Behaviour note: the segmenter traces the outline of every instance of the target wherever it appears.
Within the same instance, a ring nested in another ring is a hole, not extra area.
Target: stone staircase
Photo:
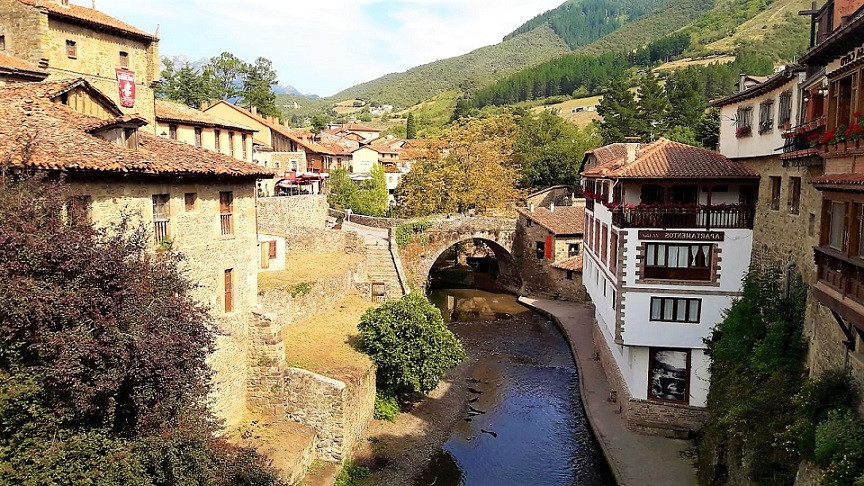
[[[385,296],[389,299],[393,298],[398,299],[404,295],[400,284],[398,275],[394,261],[386,242],[378,241],[378,245],[367,243],[366,247],[367,251],[367,269],[368,279],[371,284],[382,282],[385,284]]]

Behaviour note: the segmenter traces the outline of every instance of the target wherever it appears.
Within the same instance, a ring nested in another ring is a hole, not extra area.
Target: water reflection
[[[546,319],[525,309],[511,295],[459,289],[433,291],[430,297],[440,308],[453,329],[471,351],[471,358],[480,361],[462,387],[466,402],[466,414],[428,467],[415,481],[417,486],[497,485],[606,485],[614,482],[586,420],[579,395],[578,376],[569,348],[557,327]]]

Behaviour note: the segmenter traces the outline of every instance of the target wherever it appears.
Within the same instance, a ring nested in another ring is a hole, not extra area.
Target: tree
[[[406,158],[413,161],[412,170],[403,176],[397,189],[400,210],[409,215],[419,216],[437,213],[477,211],[481,213],[504,207],[518,198],[520,194],[517,185],[520,178],[520,168],[513,156],[513,143],[518,128],[513,115],[505,113],[497,116],[481,119],[469,119],[450,128],[442,138],[425,143],[414,149],[404,152]]]
[[[330,172],[329,184],[328,202],[332,208],[343,210],[341,209],[350,208],[356,192],[358,188],[356,184],[351,179],[347,170],[343,168],[337,168]]]
[[[240,95],[239,87],[243,85],[243,77],[248,68],[246,63],[229,52],[224,52],[218,56],[210,58],[210,61],[205,68],[205,73],[213,80],[214,92],[215,97],[224,100],[232,100]]]
[[[162,80],[157,92],[159,97],[182,103],[199,110],[202,103],[213,98],[213,87],[209,76],[195,71],[187,61],[179,70],[170,59],[163,59],[164,68],[161,73]]]
[[[720,118],[720,112],[718,108],[711,108],[705,112],[697,125],[695,134],[696,138],[703,147],[711,149],[716,149],[719,142]]]
[[[150,251],[151,241],[147,229],[130,225],[125,219],[105,230],[64,221],[64,185],[5,174],[0,181],[0,338],[0,484],[248,484],[248,478],[256,478],[257,484],[280,484],[276,475],[255,451],[236,447],[215,436],[216,422],[206,405],[211,373],[205,361],[213,346],[212,324],[207,310],[188,295],[194,285],[179,268],[180,254]]]
[[[639,85],[637,93],[638,101],[638,111],[639,122],[641,126],[641,134],[645,140],[655,139],[657,135],[664,133],[666,127],[665,122],[668,115],[669,107],[669,102],[666,96],[666,92],[653,74],[649,72],[646,76],[641,79]]]
[[[413,113],[409,112],[407,117],[406,124],[406,139],[412,139],[416,138],[416,131],[417,133],[416,125]]]
[[[272,86],[278,83],[277,76],[273,69],[271,61],[262,57],[258,57],[254,63],[245,65],[241,95],[243,105],[248,108],[252,106],[257,107],[258,112],[264,115],[276,116],[281,118],[283,116],[275,102],[275,95],[272,90]]]
[[[388,202],[389,198],[385,173],[382,165],[377,163],[372,166],[370,174],[372,178],[363,182],[359,190],[355,191],[351,200],[351,208],[355,213],[373,216],[385,216],[389,206]]]
[[[434,389],[447,372],[466,358],[463,348],[457,337],[444,324],[440,311],[422,294],[415,292],[396,300],[390,300],[378,307],[367,310],[361,318],[359,326],[362,347],[376,365],[378,389],[390,393],[418,392],[425,393]]]
[[[621,78],[613,80],[609,83],[597,108],[597,113],[603,117],[599,124],[599,131],[604,143],[624,142],[626,137],[638,136],[642,131],[638,115],[638,106],[626,83]]]
[[[700,81],[695,71],[685,71],[670,76],[667,80],[666,89],[671,107],[667,123],[669,127],[679,126],[695,128],[707,107],[707,99],[704,94],[704,90],[700,86]]]
[[[589,127],[583,130],[548,111],[543,111],[536,115],[527,113],[519,118],[519,130],[514,142],[514,158],[521,167],[522,174],[520,186],[524,188],[542,188],[560,184],[578,185],[580,168],[584,152],[599,145],[600,141],[593,128]]]

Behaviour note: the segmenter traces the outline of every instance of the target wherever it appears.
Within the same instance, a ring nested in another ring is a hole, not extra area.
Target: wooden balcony
[[[818,282],[814,289],[814,295],[819,302],[853,324],[860,329],[864,329],[864,259],[856,257],[849,257],[839,251],[826,247],[814,247],[817,267]]]
[[[620,207],[612,209],[613,224],[620,228],[668,228],[679,229],[684,228],[725,229],[752,229],[754,220],[755,208],[751,206],[731,206],[719,207],[694,205],[677,207]]]

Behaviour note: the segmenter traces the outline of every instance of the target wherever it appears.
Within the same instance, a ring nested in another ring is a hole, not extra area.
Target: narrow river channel
[[[553,322],[520,306],[513,295],[470,289],[436,289],[428,297],[442,310],[445,320],[464,343],[471,362],[471,372],[465,378],[466,411],[453,428],[449,437],[427,467],[415,480],[416,486],[486,485],[612,485],[614,481],[586,419],[579,392],[578,373],[565,339]]]

